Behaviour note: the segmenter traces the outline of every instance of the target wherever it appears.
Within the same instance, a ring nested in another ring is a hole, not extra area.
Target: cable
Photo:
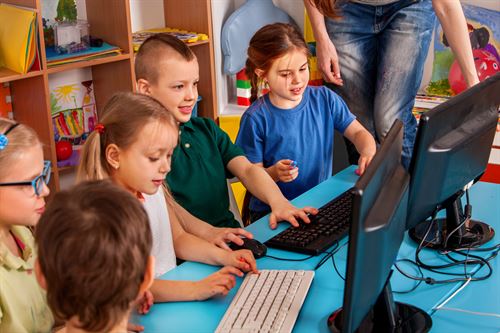
[[[470,283],[472,279],[470,277],[466,282],[449,297],[433,309],[434,310],[438,310],[442,307],[452,299],[460,292]]]
[[[465,313],[482,316],[489,316],[497,318],[500,318],[500,314],[493,313],[479,312],[461,309],[457,308],[452,308],[442,307],[438,309],[435,310],[440,310],[455,311]]]
[[[394,291],[393,289],[393,293],[400,294],[404,294],[409,293],[417,289],[417,288],[425,279],[423,272],[420,266],[415,262],[409,259],[404,258],[406,259],[399,259],[395,261],[394,265],[397,270],[403,275],[408,278],[419,281],[410,289],[405,291]],[[401,269],[399,267],[397,264],[399,262],[408,262],[416,266],[420,275],[419,277],[416,277],[409,274],[405,272]]]
[[[307,257],[303,258],[296,259],[284,258],[277,257],[268,255],[263,256],[265,257],[277,260],[286,261],[296,261],[294,262],[300,261],[304,261],[310,259],[316,255],[311,255]]]
[[[336,265],[334,255],[332,255],[331,258],[333,266],[336,272],[341,279],[345,281],[346,280],[344,276],[340,273]],[[349,243],[348,241],[338,248],[334,254],[337,252]]]
[[[322,266],[329,258],[335,254],[338,249],[339,244],[338,240],[337,240],[334,245],[336,247],[329,252],[326,252],[326,254],[317,264],[314,268],[313,270],[316,270]]]

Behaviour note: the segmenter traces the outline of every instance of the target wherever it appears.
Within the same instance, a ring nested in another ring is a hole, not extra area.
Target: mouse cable
[[[305,261],[309,259],[310,259],[316,255],[310,255],[306,257],[302,258],[294,259],[288,258],[284,258],[272,256],[266,254],[264,257],[265,257],[277,260],[286,261],[296,261],[294,262],[301,261]]]

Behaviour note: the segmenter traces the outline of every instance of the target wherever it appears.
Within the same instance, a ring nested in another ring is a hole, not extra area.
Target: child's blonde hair
[[[0,118],[0,135],[4,135],[10,128],[10,132],[6,135],[7,143],[2,145],[3,149],[0,149],[0,179],[5,176],[6,171],[11,167],[15,165],[16,160],[20,154],[24,153],[28,149],[34,146],[42,146],[42,145],[36,133],[32,128],[5,118]]]
[[[146,95],[134,93],[117,93],[111,98],[102,111],[99,117],[100,121],[96,128],[88,137],[81,154],[81,161],[78,170],[77,181],[90,180],[99,180],[109,178],[111,171],[111,167],[106,159],[105,152],[107,146],[114,144],[122,149],[126,149],[136,141],[142,128],[149,123],[156,121],[168,125],[178,135],[178,126],[172,114],[166,110],[162,104],[155,99]]]

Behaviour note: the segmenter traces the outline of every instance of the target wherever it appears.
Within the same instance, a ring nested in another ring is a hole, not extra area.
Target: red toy
[[[474,49],[473,54],[475,65],[478,75],[480,82],[495,74],[500,71],[500,65],[498,61],[494,55],[487,51],[483,49]],[[451,88],[455,94],[459,94],[461,92],[466,89],[466,84],[461,72],[460,67],[455,59],[449,71],[448,80]]]
[[[66,141],[58,141],[56,144],[56,152],[57,160],[60,161],[65,160],[71,157],[73,150],[72,145],[70,142]]]

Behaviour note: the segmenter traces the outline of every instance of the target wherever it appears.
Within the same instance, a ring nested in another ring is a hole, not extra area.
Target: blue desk
[[[242,279],[237,278],[238,285],[226,297],[200,302],[186,302],[155,304],[148,315],[140,317],[140,323],[145,326],[147,332],[213,332],[221,319],[235,294]],[[294,328],[294,332],[328,332],[326,320],[330,313],[342,305],[344,282],[333,269],[332,263],[329,261],[316,271],[314,279]],[[295,199],[293,203],[298,206],[310,205],[319,207],[349,188],[355,183],[357,177],[354,173],[354,167],[350,167]],[[500,231],[500,186],[486,183],[477,183],[471,192],[474,217],[495,226]],[[429,285],[422,283],[416,290],[408,294],[395,294],[395,300],[415,305],[431,314],[434,313],[433,308],[459,288],[460,284]],[[479,321],[491,319],[471,317],[461,322],[441,323],[462,315],[457,312],[438,311],[433,316],[433,332],[477,332],[474,325]],[[217,267],[196,263],[188,262],[165,274],[162,278],[176,280],[199,280],[216,271]],[[302,262],[286,262],[264,257],[257,261],[258,269],[313,269],[323,256],[318,256]],[[269,229],[267,216],[248,227],[257,239],[263,242],[289,226],[282,223],[276,230]],[[456,302],[461,298],[471,299],[471,303],[479,303],[488,297],[488,304],[474,310],[479,311],[500,313],[499,291],[495,302],[492,292],[487,292],[478,300],[464,290],[457,298]],[[499,260],[495,259],[494,263],[497,269],[494,276],[482,284],[471,283],[465,288],[484,288],[486,291],[496,284],[496,289],[500,290],[498,280]],[[395,273],[391,280],[393,290],[408,290],[415,282]],[[400,258],[414,258],[416,245],[406,237],[399,253]],[[344,273],[347,255],[347,246],[344,246],[335,256],[337,267]],[[289,258],[303,258],[304,255],[268,248],[268,254],[276,257]],[[432,251],[424,250],[422,257],[431,262],[439,262],[439,256]],[[463,303],[448,303],[448,307],[467,308]],[[438,274],[429,273],[425,275],[438,279],[447,278]],[[500,238],[497,233],[492,243],[498,243]],[[340,244],[346,243],[347,239],[343,239]]]

